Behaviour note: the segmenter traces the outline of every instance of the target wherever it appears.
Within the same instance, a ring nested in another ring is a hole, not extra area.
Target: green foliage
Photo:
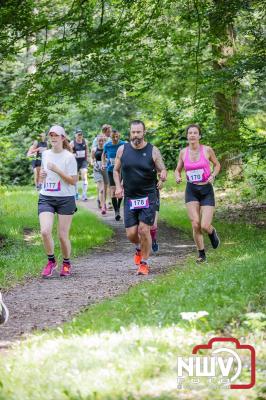
[[[240,152],[247,152],[250,141],[250,129],[253,129],[252,139],[256,140],[262,124],[258,127],[254,120],[265,120],[264,95],[264,65],[265,47],[263,41],[263,1],[252,2],[236,0],[232,1],[156,1],[151,0],[123,1],[70,1],[54,0],[48,4],[46,0],[28,0],[24,2],[6,1],[1,10],[0,27],[4,33],[0,49],[4,60],[0,69],[1,82],[0,87],[0,152],[3,159],[5,142],[12,147],[16,147],[12,136],[21,131],[22,143],[19,159],[22,169],[14,174],[13,154],[6,158],[6,168],[1,167],[2,181],[26,182],[22,175],[27,175],[26,163],[22,155],[25,149],[24,141],[42,131],[55,122],[64,124],[70,136],[77,125],[85,129],[91,139],[103,123],[109,123],[127,133],[129,119],[139,117],[145,120],[157,145],[162,148],[168,167],[173,168],[177,150],[182,146],[183,130],[188,123],[195,122],[202,124],[204,132],[204,140],[215,148],[223,161]],[[259,146],[256,151],[262,154]]]

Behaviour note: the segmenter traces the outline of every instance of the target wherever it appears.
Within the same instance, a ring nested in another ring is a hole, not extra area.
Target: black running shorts
[[[157,198],[156,203],[156,211],[158,211],[159,213],[160,207],[160,193],[159,189],[156,189],[156,194]]]
[[[32,168],[35,169],[37,167],[41,167],[41,160],[37,159],[33,160],[32,161]]]
[[[113,176],[113,171],[108,171],[108,181],[110,186],[115,186],[115,184]]]
[[[185,194],[185,203],[191,202],[194,201],[199,202],[201,206],[215,206],[215,202],[213,186],[209,183],[204,185],[198,185],[188,182],[187,183]]]
[[[88,167],[88,162],[85,160],[80,160],[76,159],[77,163],[77,167],[78,171],[81,169],[87,169]]]
[[[130,208],[130,198],[125,196],[124,201],[124,218],[125,228],[129,228],[133,226],[139,225],[140,221],[150,226],[152,226],[154,223],[156,213],[157,201],[157,197],[156,193],[152,193],[147,195],[149,199],[149,208],[144,208],[132,210]],[[140,197],[138,196],[139,197],[134,197],[134,199]]]
[[[42,213],[43,212],[47,212],[56,213],[62,215],[73,215],[77,210],[74,196],[58,197],[60,196],[47,196],[40,194],[38,204],[38,214]]]

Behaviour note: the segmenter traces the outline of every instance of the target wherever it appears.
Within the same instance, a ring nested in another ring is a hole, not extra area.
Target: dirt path
[[[113,212],[109,212],[103,220],[114,229],[114,237],[102,247],[94,248],[88,255],[74,259],[73,276],[66,278],[53,277],[47,281],[41,278],[33,279],[23,285],[19,285],[4,294],[5,300],[10,312],[10,318],[7,325],[1,326],[0,333],[0,348],[5,346],[7,342],[17,340],[21,335],[29,333],[35,329],[42,329],[53,327],[71,319],[76,314],[89,305],[125,292],[132,286],[144,280],[152,279],[157,275],[170,269],[181,258],[188,254],[194,246],[192,242],[183,239],[180,232],[168,227],[164,224],[160,224],[159,231],[160,254],[151,257],[152,271],[148,277],[136,276],[136,268],[133,263],[134,247],[126,239],[123,223],[114,221]],[[98,214],[94,201],[90,201],[85,205],[90,210]]]

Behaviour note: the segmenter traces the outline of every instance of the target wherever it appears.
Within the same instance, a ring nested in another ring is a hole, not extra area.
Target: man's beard
[[[134,145],[138,145],[141,144],[141,143],[143,139],[144,138],[135,138],[133,139],[132,140],[132,141]]]

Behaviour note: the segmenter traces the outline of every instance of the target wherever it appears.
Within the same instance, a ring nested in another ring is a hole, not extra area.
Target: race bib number
[[[110,158],[109,161],[110,165],[113,166],[115,165],[115,158]]]
[[[39,149],[39,153],[43,153],[46,149],[47,151],[47,147],[40,147]]]
[[[76,152],[76,158],[85,158],[85,152],[86,154],[85,150],[79,150],[77,151]]]
[[[198,170],[194,170],[188,171],[186,172],[187,178],[188,181],[192,183],[197,182],[201,182],[203,181],[203,177],[204,171],[203,169],[196,169]]]
[[[130,209],[131,210],[140,209],[144,209],[149,208],[149,201],[148,197],[142,197],[144,198],[134,199],[129,199]]]
[[[47,179],[46,180],[44,183],[44,190],[48,192],[60,192],[61,190],[61,183],[59,179],[59,181],[55,181]]]

